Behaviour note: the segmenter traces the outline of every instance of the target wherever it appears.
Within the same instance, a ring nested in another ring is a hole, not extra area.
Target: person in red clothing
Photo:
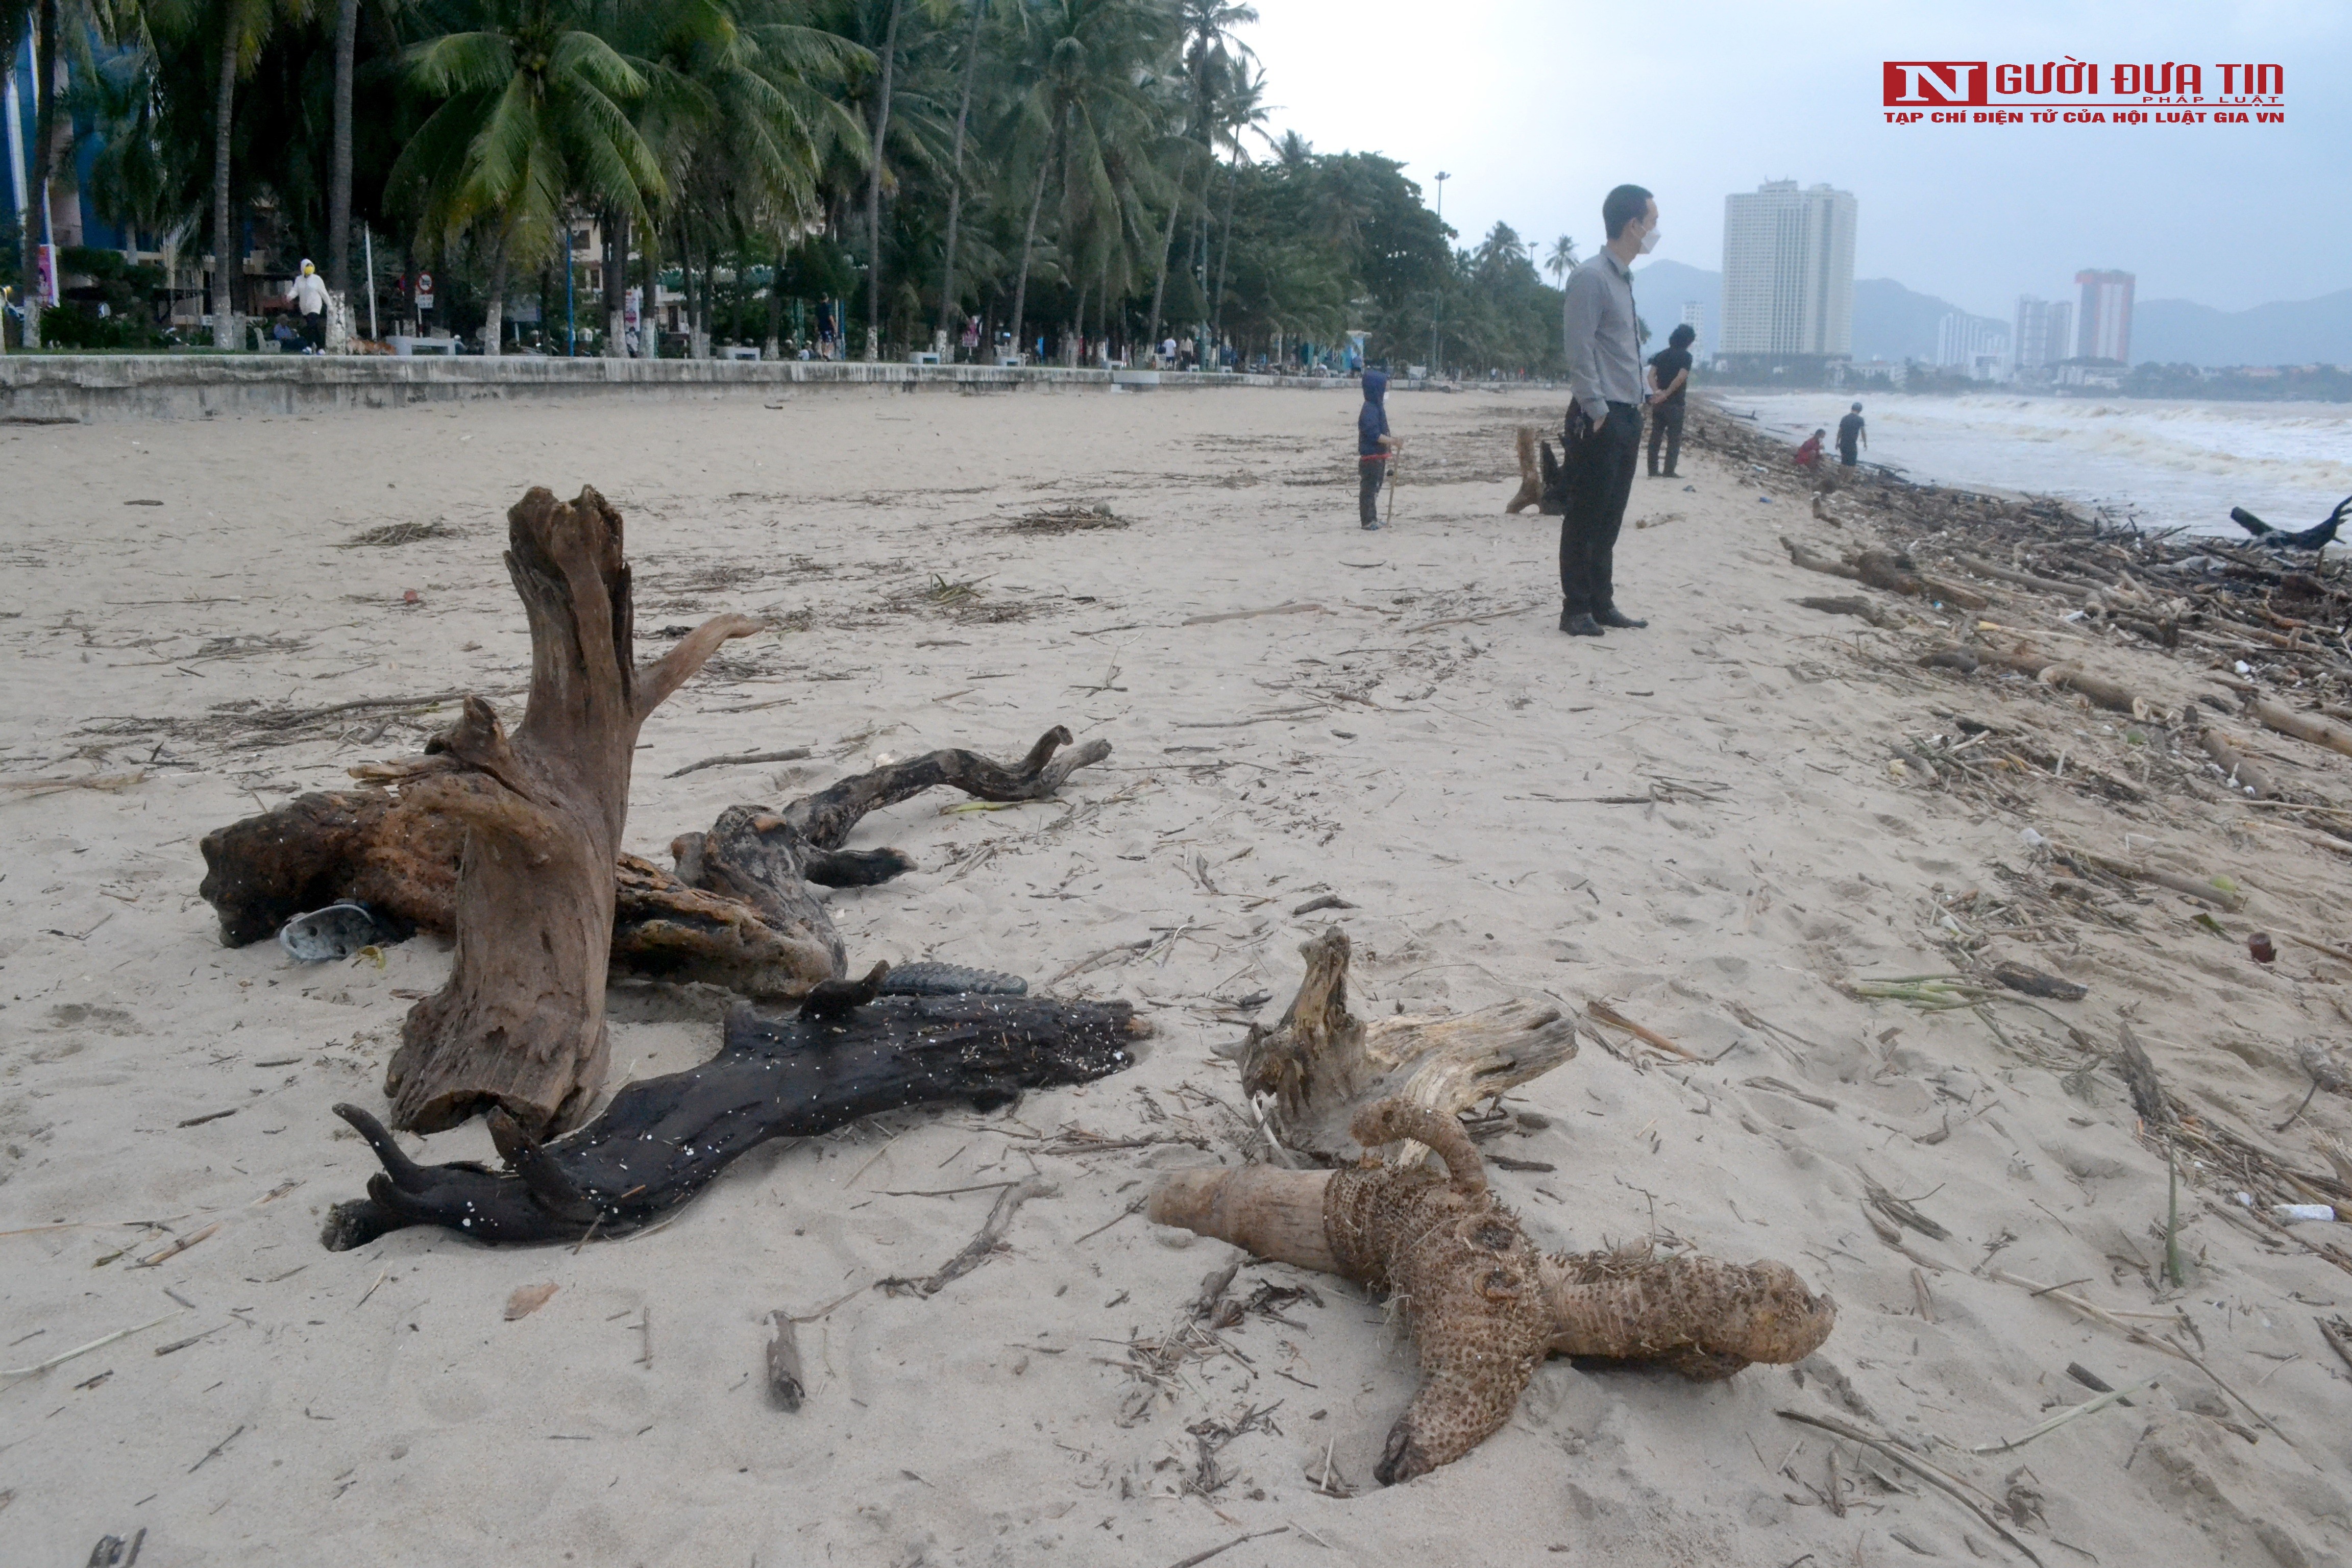
[[[1817,429],[1797,450],[1794,460],[1799,468],[1810,469],[1816,467],[1822,456],[1826,433],[1825,429]]]

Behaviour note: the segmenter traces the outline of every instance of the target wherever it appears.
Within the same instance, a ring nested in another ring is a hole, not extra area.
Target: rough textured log
[[[2199,736],[2200,744],[2236,788],[2243,789],[2258,799],[2277,799],[2281,793],[2269,772],[2248,758],[2221,731],[2209,726],[2202,729]]]
[[[1647,1249],[1544,1258],[1487,1187],[1478,1157],[1454,1117],[1390,1100],[1362,1109],[1353,1134],[1367,1148],[1408,1139],[1429,1147],[1447,1166],[1442,1178],[1417,1163],[1325,1172],[1276,1172],[1258,1167],[1173,1174],[1152,1195],[1150,1217],[1242,1245],[1261,1257],[1339,1274],[1398,1297],[1415,1341],[1424,1382],[1389,1435],[1375,1477],[1392,1485],[1464,1456],[1508,1420],[1537,1364],[1549,1353],[1661,1363],[1696,1378],[1723,1378],[1755,1362],[1796,1363],[1821,1347],[1834,1325],[1835,1303],[1808,1292],[1793,1271],[1773,1261],[1738,1267],[1698,1258],[1653,1258]]]
[[[708,621],[643,671],[634,662],[632,588],[620,515],[590,488],[568,503],[536,487],[509,511],[508,570],[526,612],[532,643],[532,676],[524,717],[510,738],[488,702],[468,697],[459,721],[428,742],[425,757],[396,770],[404,805],[463,826],[465,836],[453,900],[455,958],[446,985],[412,1008],[385,1078],[395,1126],[425,1132],[444,1129],[493,1105],[533,1134],[575,1125],[603,1085],[607,1052],[604,998],[613,933],[616,857],[625,819],[635,744],[645,720],[728,640],[760,629],[751,618],[725,615]]]
[[[1150,1032],[1127,1003],[1079,1003],[988,995],[876,998],[884,965],[860,982],[827,982],[788,1020],[769,1020],[740,1007],[728,1017],[720,1053],[697,1068],[626,1084],[591,1124],[542,1144],[501,1113],[493,1113],[490,1131],[509,1169],[501,1173],[467,1162],[424,1167],[409,1159],[372,1115],[348,1104],[335,1110],[368,1140],[385,1170],[369,1180],[367,1198],[336,1205],[321,1235],[325,1246],[341,1251],[409,1225],[442,1225],[492,1244],[536,1243],[618,1234],[644,1226],[686,1203],[742,1153],[774,1137],[815,1135],[879,1111],[955,1100],[993,1109],[1030,1088],[1089,1081],[1132,1065],[1135,1041]]]
[[[617,856],[611,963],[618,970],[647,977],[718,984],[751,995],[797,998],[817,983],[843,973],[845,951],[827,913],[804,885],[871,886],[911,868],[912,861],[895,848],[852,852],[839,847],[864,814],[942,784],[995,802],[1044,798],[1056,794],[1073,773],[1110,754],[1100,739],[1070,748],[1067,730],[1056,725],[1013,765],[951,748],[855,776],[780,809],[759,805],[732,806],[708,830],[674,840],[675,874],[633,855]],[[354,773],[402,786],[311,795],[208,834],[201,845],[209,869],[199,891],[214,906],[229,946],[265,940],[295,914],[348,898],[438,935],[454,931],[457,868],[465,840],[463,821],[436,808],[437,795],[405,784],[422,766],[415,762],[366,766]],[[461,788],[461,778],[442,778],[436,789]]]
[[[2249,703],[2249,711],[2266,728],[2347,755],[2352,755],[2352,728],[2318,715],[2294,710],[2268,699],[2255,699]]]
[[[1554,480],[1557,464],[1551,461],[1549,446],[1542,447],[1542,461],[1538,459],[1538,428],[1531,425],[1521,425],[1516,431],[1516,451],[1520,486],[1506,508],[1507,514],[1516,515],[1532,505],[1542,514],[1558,515],[1563,510]]]
[[[1253,1098],[1268,1096],[1267,1126],[1282,1148],[1326,1162],[1350,1160],[1361,1152],[1350,1130],[1356,1113],[1368,1104],[1393,1098],[1449,1116],[1531,1079],[1577,1054],[1576,1026],[1557,1005],[1515,1000],[1458,1016],[1401,1016],[1361,1020],[1349,1011],[1346,984],[1351,945],[1336,925],[1302,946],[1307,970],[1290,1007],[1271,1032],[1253,1026],[1240,1054],[1244,1088]]]

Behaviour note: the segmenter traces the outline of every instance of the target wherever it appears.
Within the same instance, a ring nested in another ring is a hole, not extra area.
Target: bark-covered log
[[[885,965],[860,982],[831,982],[813,993],[796,1017],[772,1021],[740,1007],[727,1019],[722,1050],[701,1067],[625,1085],[591,1124],[543,1144],[495,1111],[489,1125],[508,1170],[499,1173],[467,1162],[425,1167],[409,1159],[372,1115],[348,1104],[335,1110],[365,1137],[386,1169],[368,1181],[369,1197],[335,1205],[321,1237],[330,1249],[344,1250],[405,1226],[442,1225],[492,1244],[537,1243],[617,1234],[644,1226],[684,1204],[744,1152],[774,1137],[815,1135],[882,1110],[957,1100],[992,1110],[1029,1089],[1088,1081],[1132,1065],[1135,1041],[1150,1032],[1129,1005],[987,995],[875,998]]]
[[[444,989],[413,1007],[385,1079],[395,1126],[425,1132],[447,1128],[492,1105],[536,1134],[576,1125],[603,1085],[607,1051],[604,1001],[613,932],[616,858],[625,821],[635,746],[644,721],[729,639],[757,632],[760,623],[740,616],[714,616],[642,671],[634,662],[632,584],[619,514],[590,488],[568,503],[536,487],[509,510],[507,567],[528,617],[532,645],[531,679],[524,716],[510,737],[488,702],[468,697],[459,721],[430,741],[425,757],[396,768],[403,805],[464,826],[454,899],[455,961]]]

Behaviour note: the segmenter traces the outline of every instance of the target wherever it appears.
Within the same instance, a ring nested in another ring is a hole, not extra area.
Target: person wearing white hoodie
[[[309,353],[323,353],[325,339],[325,316],[329,302],[328,290],[310,259],[305,258],[289,292],[303,321],[303,332]]]

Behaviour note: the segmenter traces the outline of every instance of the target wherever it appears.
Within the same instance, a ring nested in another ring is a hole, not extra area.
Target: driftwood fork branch
[[[425,810],[465,825],[454,902],[455,961],[446,986],[412,1009],[386,1077],[394,1126],[425,1132],[446,1129],[494,1104],[529,1133],[542,1134],[577,1123],[602,1086],[607,1062],[604,999],[614,920],[615,871],[637,735],[646,717],[729,639],[755,633],[760,623],[740,616],[714,616],[644,671],[634,666],[632,588],[620,514],[590,488],[568,503],[536,487],[509,511],[508,570],[525,608],[532,643],[532,673],[525,716],[510,738],[487,701],[468,697],[459,722],[430,742],[425,757],[401,770],[404,794]]]

